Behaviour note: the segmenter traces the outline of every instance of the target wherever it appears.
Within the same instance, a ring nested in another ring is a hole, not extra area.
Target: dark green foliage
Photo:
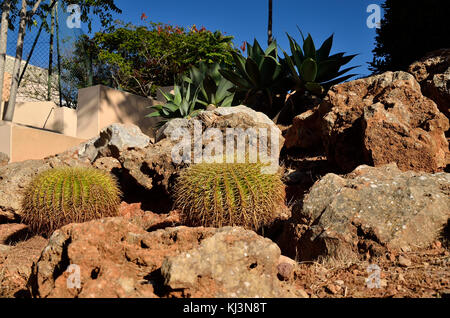
[[[356,74],[344,75],[358,66],[341,69],[344,65],[349,63],[356,55],[345,56],[345,53],[330,54],[333,42],[333,34],[317,50],[310,33],[305,40],[302,33],[303,46],[300,46],[288,33],[291,51],[291,55],[284,52],[285,59],[290,71],[290,75],[295,83],[293,90],[301,93],[308,92],[318,96],[322,96],[328,91],[330,87],[345,81],[354,76]]]
[[[197,104],[197,99],[199,91],[199,87],[195,88],[195,92],[191,90],[192,84],[188,83],[185,85],[175,85],[174,90],[174,94],[161,92],[166,100],[166,103],[163,105],[158,105],[149,107],[155,111],[145,117],[153,118],[154,117],[159,117],[162,119],[159,123],[159,127],[163,125],[168,121],[172,119],[179,118],[188,118],[196,116],[201,109],[196,108]]]
[[[146,97],[155,96],[158,87],[172,86],[175,79],[182,75],[192,66],[196,66],[202,61],[208,64],[217,63],[225,65],[231,65],[233,60],[231,54],[234,50],[231,36],[224,36],[220,31],[212,32],[204,28],[198,29],[194,26],[188,30],[182,27],[150,22],[148,25],[136,26],[129,24],[121,24],[113,30],[95,34],[92,38],[82,37],[77,44],[78,50],[66,62],[66,66],[74,69],[73,73],[79,80],[80,86],[86,84],[85,65],[84,61],[88,56],[92,61],[93,85],[103,84],[142,96]],[[84,75],[81,79],[79,74]]]
[[[182,218],[185,224],[192,226],[221,227],[226,226],[240,226],[250,229],[257,230],[273,221],[275,212],[285,207],[285,189],[279,174],[262,174],[263,164],[239,163],[201,163],[188,168],[181,173],[175,189],[175,205],[181,212]]]
[[[381,22],[381,28],[377,30],[376,45],[373,51],[374,55],[374,59],[370,66],[370,70],[375,74],[382,73],[388,71],[395,71],[402,70],[406,71],[409,65],[426,55],[426,53],[443,48],[450,48],[450,25],[449,21],[450,13],[450,7],[446,1],[438,0],[422,1],[414,0],[408,1],[386,0],[383,6],[385,12],[384,17]]]
[[[216,63],[208,65],[208,64],[201,62],[198,67],[193,67],[190,69],[188,74],[183,77],[183,82],[192,84],[194,88],[199,88],[199,95],[197,101],[200,104],[204,106],[213,105],[217,107],[228,107],[232,106],[235,95],[232,91],[235,86],[232,82],[229,81],[220,74],[221,66]]]
[[[33,233],[47,236],[60,227],[72,223],[81,223],[100,218],[118,216],[118,209],[120,202],[120,191],[114,178],[109,174],[99,169],[79,167],[75,168],[63,167],[45,171],[36,176],[26,188],[22,202],[22,209],[23,223],[27,224]]]
[[[286,69],[279,60],[276,40],[273,41],[265,51],[261,47],[255,38],[253,46],[247,43],[247,50],[248,54],[247,58],[236,52],[232,52],[234,63],[234,68],[225,70],[220,70],[220,73],[228,80],[236,85],[236,92],[242,96],[242,103],[254,109],[265,113],[270,116],[276,114],[278,105],[274,105],[274,96],[278,94],[286,94],[288,89],[286,79]]]

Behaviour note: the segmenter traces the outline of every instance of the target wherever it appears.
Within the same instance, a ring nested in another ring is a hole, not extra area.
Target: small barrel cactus
[[[240,226],[253,230],[257,230],[273,221],[277,211],[285,207],[285,188],[278,173],[274,174],[262,174],[263,165],[258,163],[200,163],[192,166],[183,171],[177,181],[174,193],[175,201],[175,207],[180,210],[183,223],[190,226],[220,227],[227,226]]]
[[[22,202],[22,221],[29,226],[32,233],[48,236],[55,230],[70,223],[81,223],[101,218],[118,216],[118,211],[121,193],[115,179],[108,173],[94,168],[76,167],[63,167],[47,170],[37,175],[26,188]]]

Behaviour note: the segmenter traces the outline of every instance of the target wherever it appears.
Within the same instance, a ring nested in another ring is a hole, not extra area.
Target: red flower
[[[142,13],[141,18],[141,20],[147,20],[148,18],[148,16],[144,13]]]
[[[246,46],[247,42],[244,41],[241,47],[240,47],[243,52],[247,51],[246,50]]]

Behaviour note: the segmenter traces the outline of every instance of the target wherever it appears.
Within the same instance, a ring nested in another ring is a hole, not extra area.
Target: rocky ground
[[[237,227],[211,228],[183,226],[178,210],[173,210],[171,194],[178,174],[187,164],[172,161],[172,150],[177,143],[168,137],[181,126],[191,133],[195,126],[192,119],[174,120],[160,130],[154,142],[136,127],[116,124],[106,128],[98,137],[64,153],[45,159],[10,164],[0,155],[0,297],[125,298],[141,297],[150,298],[218,297],[323,298],[377,297],[440,298],[450,296],[449,234],[450,202],[450,167],[448,104],[450,96],[450,50],[441,50],[412,65],[409,72],[391,72],[335,86],[317,107],[295,118],[292,127],[278,127],[266,116],[243,106],[205,111],[198,116],[202,129],[217,128],[226,136],[228,128],[268,128],[276,132],[269,139],[269,151],[281,152],[280,168],[286,188],[288,211],[275,215],[274,221],[256,232]],[[66,225],[48,238],[33,236],[21,222],[20,202],[24,187],[37,173],[53,167],[82,165],[103,169],[116,176],[123,192],[119,217]],[[68,286],[78,268],[80,286]]]

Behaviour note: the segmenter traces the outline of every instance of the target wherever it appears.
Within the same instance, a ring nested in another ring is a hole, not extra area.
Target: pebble
[[[338,293],[342,288],[339,286],[337,286],[333,284],[330,284],[326,286],[326,290],[327,292],[332,294],[334,295]]]
[[[398,261],[399,265],[403,267],[410,267],[412,264],[411,260],[403,256],[399,256]]]
[[[297,291],[298,295],[302,298],[310,298],[309,294],[304,290],[302,289],[298,289]],[[313,298],[312,295],[311,298]]]
[[[4,253],[10,250],[11,248],[10,246],[4,245],[0,245],[0,253],[4,252],[2,253]]]

